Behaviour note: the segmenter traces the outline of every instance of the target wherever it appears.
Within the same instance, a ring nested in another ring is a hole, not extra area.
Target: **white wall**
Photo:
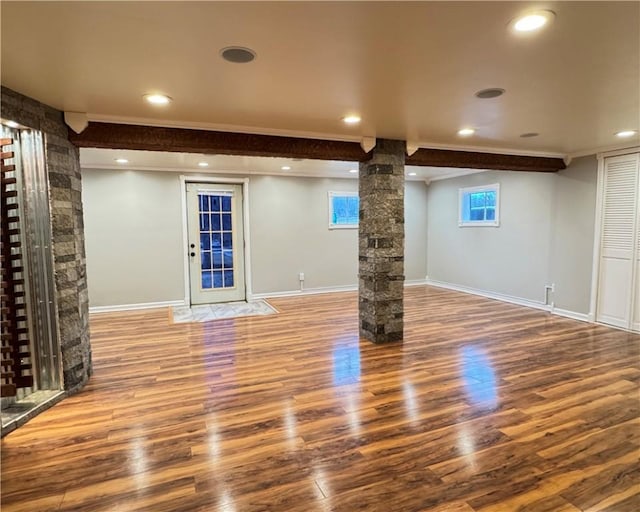
[[[596,192],[597,160],[593,156],[576,159],[565,171],[550,174],[494,171],[433,182],[428,188],[421,182],[407,182],[405,193],[406,247],[405,273],[407,281],[419,281],[427,275],[433,280],[537,302],[544,302],[544,285],[554,283],[556,291],[550,298],[557,308],[587,314],[589,309]],[[83,170],[83,190],[88,281],[91,307],[182,300],[184,296],[180,182],[178,173],[104,170]],[[305,272],[305,289],[357,285],[357,230],[328,230],[328,191],[357,191],[357,180],[261,176],[250,176],[251,265],[253,293],[285,292],[299,289],[298,272]],[[500,182],[501,186],[501,224],[499,228],[458,228],[458,188]]]
[[[183,300],[184,295],[181,196],[179,173],[168,172],[102,170],[85,169],[82,176],[86,241],[88,285],[91,307]],[[305,272],[305,289],[350,286],[357,285],[357,229],[328,230],[328,191],[357,191],[357,180],[261,176],[251,176],[249,187],[252,286],[254,294],[299,290],[298,273]],[[427,188],[423,182],[408,182],[406,188],[406,251],[405,274],[407,280],[423,280],[426,274],[426,208]]]
[[[430,185],[428,199],[428,274],[430,279],[532,300],[542,301],[548,272],[548,261],[551,203],[551,174],[494,171],[434,182]],[[500,183],[500,227],[458,227],[458,188],[485,185]]]
[[[251,177],[250,186],[250,208],[253,293],[265,293],[300,289],[298,276],[301,271],[305,274],[304,288],[317,288],[350,285],[357,283],[357,229],[328,229],[328,191],[357,191],[358,181],[351,179],[324,179],[269,176]]]
[[[428,190],[425,182],[406,182],[405,191],[405,276],[406,282],[415,281],[424,281],[427,274],[427,196]]]
[[[555,176],[555,194],[554,208],[552,213],[553,223],[550,252],[550,279],[555,285],[554,301],[557,308],[589,314],[595,226],[595,212],[597,189],[597,160],[594,155],[575,159],[568,168]]]
[[[576,159],[566,170],[556,173],[536,173],[493,171],[433,182],[428,190],[428,251],[427,265],[429,279],[486,292],[542,303],[545,299],[545,285],[556,283],[556,293],[550,297],[558,308],[588,314],[594,229],[597,160],[592,156]],[[458,189],[464,187],[492,184],[500,183],[500,227],[458,227]]]
[[[83,171],[82,176],[87,274],[90,306],[123,305],[183,299],[184,294],[183,271],[182,214],[177,177],[166,172],[108,171]]]

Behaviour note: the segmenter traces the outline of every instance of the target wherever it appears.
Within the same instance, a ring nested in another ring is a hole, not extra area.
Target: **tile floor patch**
[[[249,302],[242,301],[219,304],[195,305],[190,307],[182,306],[172,308],[173,323],[182,323],[205,322],[214,320],[250,316],[276,314],[277,310],[264,300],[258,300]]]
[[[2,437],[28,421],[42,411],[61,400],[65,393],[59,390],[38,390],[23,397],[9,404],[4,404],[0,412],[0,419],[2,427]]]

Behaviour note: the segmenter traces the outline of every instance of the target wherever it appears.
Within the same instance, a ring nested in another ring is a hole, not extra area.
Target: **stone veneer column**
[[[3,118],[13,120],[23,125],[45,133],[45,159],[48,177],[52,233],[52,245],[60,343],[63,370],[64,388],[69,394],[82,389],[92,372],[91,352],[89,336],[88,294],[86,278],[83,215],[81,192],[81,173],[78,149],[69,142],[67,129],[62,112],[2,86],[0,97]]]
[[[370,161],[360,162],[359,177],[360,215],[359,226],[359,316],[360,336],[376,343],[399,341],[403,339],[404,244],[404,185],[405,141],[377,139]]]

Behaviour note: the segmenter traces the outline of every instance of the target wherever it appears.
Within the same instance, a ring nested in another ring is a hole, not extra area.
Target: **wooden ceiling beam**
[[[441,167],[449,167],[479,169],[522,171],[541,172],[556,172],[567,167],[562,158],[514,155],[438,149],[419,148],[412,156],[406,158],[406,165]]]
[[[87,128],[79,134],[70,132],[70,141],[78,147],[139,150],[232,155],[295,158],[303,158],[325,160],[359,161],[366,159],[366,154],[357,142],[351,142],[227,132],[120,124],[94,122],[90,122]]]
[[[369,156],[357,142],[340,141],[202,130],[94,122],[90,122],[87,128],[79,134],[70,131],[69,136],[72,143],[81,148],[95,148],[156,151],[272,157],[349,161],[365,161]],[[566,168],[563,159],[555,158],[421,148],[406,159],[406,165],[443,167],[543,172],[553,172]]]

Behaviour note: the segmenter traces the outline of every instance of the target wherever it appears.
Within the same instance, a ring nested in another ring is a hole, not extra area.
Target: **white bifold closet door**
[[[604,189],[603,193],[600,258],[597,308],[596,321],[628,329],[640,329],[640,216],[639,212],[640,192],[640,156],[638,153],[607,158],[604,163]]]
[[[633,296],[631,325],[631,329],[640,333],[640,154],[636,155],[638,159],[638,190],[636,202],[636,248],[634,261],[635,261],[634,287],[635,289],[632,293]]]

